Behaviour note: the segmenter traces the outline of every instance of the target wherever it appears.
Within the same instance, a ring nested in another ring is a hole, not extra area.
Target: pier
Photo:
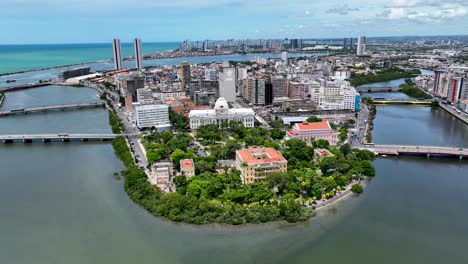
[[[110,141],[120,135],[114,134],[74,134],[60,133],[58,134],[35,134],[13,135],[0,135],[0,140],[3,144],[20,143],[27,143],[40,142],[44,143],[53,142],[60,142],[83,141]]]
[[[35,107],[31,108],[19,109],[8,110],[4,111],[0,111],[0,117],[3,116],[26,114],[37,112],[56,111],[60,110],[64,111],[67,110],[71,110],[87,108],[104,107],[106,103],[102,102],[98,102],[96,103],[74,104],[61,105],[51,106]]]
[[[373,145],[370,144],[360,149],[366,149],[371,151],[379,155],[392,155],[396,156],[403,155],[424,156],[428,158],[431,157],[455,157],[461,160],[468,157],[468,148],[457,147],[441,146],[433,146],[411,145],[385,145],[379,144]]]

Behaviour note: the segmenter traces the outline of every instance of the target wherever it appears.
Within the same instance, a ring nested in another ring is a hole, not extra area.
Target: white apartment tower
[[[236,87],[237,83],[236,70],[234,67],[226,67],[221,69],[219,73],[219,97],[223,97],[227,102],[235,102],[236,100]]]
[[[116,38],[114,38],[112,43],[113,45],[113,56],[115,68],[116,70],[121,69],[122,69],[122,61],[121,48],[120,39]]]
[[[358,38],[357,51],[357,55],[359,56],[363,56],[365,53],[365,40],[366,40],[365,36],[359,36]]]
[[[141,39],[137,38],[135,38],[134,41],[134,57],[137,69],[142,69],[143,67],[143,61],[142,46]]]
[[[155,127],[159,131],[163,131],[171,128],[169,117],[169,109],[167,105],[161,104],[153,104],[151,105],[140,105],[135,107],[135,110],[137,125],[140,128],[148,128]]]

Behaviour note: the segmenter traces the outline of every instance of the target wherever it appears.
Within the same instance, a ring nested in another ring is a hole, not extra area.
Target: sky
[[[0,37],[0,44],[98,43],[110,42],[112,38],[118,37],[124,42],[130,42],[132,38],[138,37],[147,42],[181,41],[185,39],[196,40],[264,38],[339,38],[363,35],[370,37],[386,36],[431,35],[468,35],[468,0],[169,0],[165,1],[157,0],[0,0],[2,33]]]

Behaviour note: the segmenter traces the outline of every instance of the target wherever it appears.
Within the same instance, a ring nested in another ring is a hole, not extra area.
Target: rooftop
[[[192,169],[194,165],[194,164],[192,159],[184,159],[180,161],[180,165],[182,169]]]
[[[247,149],[245,148],[236,151],[236,152],[240,157],[243,163],[244,162],[245,162],[249,164],[254,164],[283,161],[286,162],[286,160],[277,150],[273,148],[256,147],[252,147]]]
[[[309,122],[305,121],[305,122],[296,124],[296,128],[299,130],[317,130],[328,129],[332,129],[327,121],[317,122]]]

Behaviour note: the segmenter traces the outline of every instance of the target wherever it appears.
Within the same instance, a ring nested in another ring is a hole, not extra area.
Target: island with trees
[[[195,168],[195,176],[188,177],[183,174],[174,177],[173,182],[176,188],[175,192],[164,193],[156,186],[151,185],[145,172],[136,166],[126,141],[124,137],[117,137],[112,143],[117,155],[127,167],[121,174],[125,180],[124,187],[130,198],[154,215],[164,217],[173,221],[197,224],[222,223],[236,225],[250,223],[261,223],[273,221],[299,222],[308,220],[314,213],[315,206],[321,202],[330,199],[347,190],[356,193],[362,192],[362,186],[358,183],[365,177],[375,176],[375,170],[372,164],[374,153],[366,150],[352,149],[350,145],[330,146],[326,140],[316,140],[310,143],[299,139],[284,140],[285,132],[278,123],[276,128],[268,129],[260,127],[245,127],[239,122],[224,123],[220,126],[213,124],[203,126],[189,134],[187,118],[171,111],[170,118],[175,131],[153,132],[141,138],[147,150],[147,157],[150,162],[171,161],[178,171],[181,159],[193,159]],[[237,150],[252,146],[270,147],[278,150],[287,161],[287,171],[269,173],[264,180],[243,185],[238,168],[226,166],[222,161],[234,159]],[[203,146],[206,155],[197,155],[198,149],[191,146],[195,140]],[[332,154],[318,159],[314,153],[318,149],[324,149]]]
[[[433,97],[432,96],[421,89],[417,87],[413,80],[409,79],[406,79],[404,83],[399,86],[403,89],[400,91],[411,97],[418,99],[430,99]]]
[[[360,74],[355,74],[353,71],[352,76],[351,85],[355,86],[359,86],[365,84],[395,80],[395,79],[408,78],[416,77],[421,74],[421,71],[417,69],[411,70],[404,70],[397,67],[392,67],[392,68],[384,70],[377,71],[376,73]]]

